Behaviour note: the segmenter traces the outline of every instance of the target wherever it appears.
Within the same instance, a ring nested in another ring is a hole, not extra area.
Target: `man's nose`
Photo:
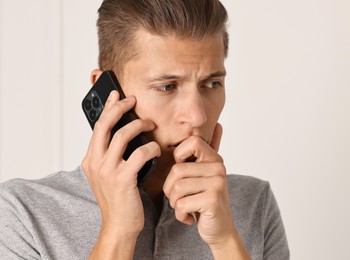
[[[201,94],[199,90],[194,90],[196,91],[190,91],[185,94],[180,104],[180,108],[178,109],[182,112],[180,112],[178,120],[182,123],[188,124],[193,128],[198,128],[202,126],[203,124],[207,122],[206,106],[204,97]]]

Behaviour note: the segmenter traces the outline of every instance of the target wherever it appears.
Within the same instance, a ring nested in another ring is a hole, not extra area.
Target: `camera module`
[[[95,121],[96,119],[96,112],[93,108],[89,113],[89,118],[90,116],[91,121]]]
[[[84,107],[86,110],[90,110],[92,108],[91,101],[92,100],[86,99],[84,102]]]
[[[96,95],[94,98],[93,96],[92,103],[94,108],[98,108],[100,105],[100,101],[98,97]]]

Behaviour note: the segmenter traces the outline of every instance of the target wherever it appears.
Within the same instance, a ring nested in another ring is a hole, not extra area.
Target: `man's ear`
[[[93,86],[98,79],[102,73],[103,71],[99,69],[95,69],[91,72],[90,81]]]

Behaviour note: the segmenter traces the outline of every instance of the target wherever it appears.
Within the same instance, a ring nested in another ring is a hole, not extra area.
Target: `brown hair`
[[[114,70],[119,74],[122,70],[126,62],[132,58],[136,53],[135,38],[135,32],[142,28],[157,35],[172,35],[182,38],[198,39],[218,33],[223,34],[225,56],[227,56],[228,48],[228,35],[226,27],[227,17],[227,13],[224,7],[219,0],[104,0],[98,11],[99,15],[97,22],[99,45],[99,67],[103,70]]]

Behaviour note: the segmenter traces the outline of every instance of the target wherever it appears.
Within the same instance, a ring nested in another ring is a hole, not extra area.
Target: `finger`
[[[169,200],[170,205],[174,208],[178,200],[184,197],[200,193],[213,188],[213,182],[214,184],[217,180],[217,176],[213,177],[208,177],[202,178],[204,177],[196,178],[188,178],[177,180],[173,185],[170,191]]]
[[[153,141],[137,148],[133,153],[132,153],[128,159],[125,164],[125,168],[131,173],[125,177],[129,179],[130,180],[134,180],[135,182],[137,178],[137,174],[147,161],[151,160],[152,159],[161,155],[161,150],[159,144]]]
[[[213,148],[208,145],[201,137],[195,136],[191,136],[176,147],[174,151],[174,157],[176,162],[179,163],[185,162],[186,160],[192,156],[196,157],[195,161],[198,162],[203,162],[222,161],[222,159]]]
[[[223,129],[221,124],[219,123],[217,123],[215,127],[214,131],[210,145],[217,153],[219,150],[221,139],[223,133]]]
[[[110,140],[110,133],[115,124],[120,120],[124,113],[128,111],[135,105],[136,101],[134,97],[132,96],[122,100],[121,101],[117,100],[118,95],[116,94],[112,98],[108,100],[104,109],[98,121],[95,123],[94,130],[91,141],[91,147],[94,153],[94,156],[98,158],[102,158],[105,152],[108,147]]]
[[[201,213],[205,212],[208,199],[208,195],[205,193],[201,193],[182,198],[176,202],[175,209],[174,207],[176,219],[181,222],[185,224],[193,224],[198,216],[199,215],[194,213],[198,212]]]
[[[110,164],[113,169],[119,162],[123,160],[123,155],[129,142],[138,135],[142,132],[152,131],[155,127],[155,125],[152,121],[146,120],[136,119],[126,125],[118,130],[114,135],[108,148],[105,161]]]
[[[163,188],[164,194],[169,198],[173,186],[176,181],[181,179],[190,178],[210,177],[215,176],[221,176],[226,178],[226,170],[224,165],[220,162],[214,162],[212,163],[185,163],[175,164],[171,169],[164,183]]]
[[[105,107],[105,108],[102,112],[103,114],[105,110],[107,110],[106,108],[109,107],[114,99],[117,100],[119,100],[120,94],[119,96],[119,92],[115,91],[111,91],[111,92],[106,102]],[[93,147],[92,142],[94,135],[95,133],[96,135],[96,130],[93,134],[88,146],[87,153],[84,159],[85,164],[85,166],[87,161],[90,161],[91,156],[93,152]]]
[[[179,210],[175,210],[175,215],[176,219],[184,224],[188,225],[192,225],[193,223],[197,221],[198,216],[197,216],[196,212],[190,213],[183,212]]]

